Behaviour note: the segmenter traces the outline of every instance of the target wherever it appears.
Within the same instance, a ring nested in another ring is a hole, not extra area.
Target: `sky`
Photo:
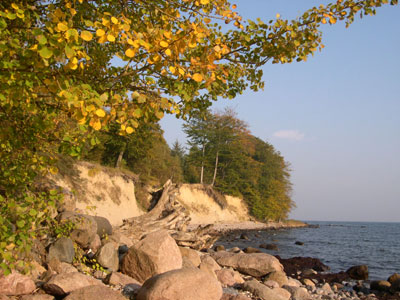
[[[293,183],[293,199],[298,207],[289,214],[291,218],[302,220],[341,221],[363,221],[400,222],[400,5],[394,6],[386,5],[378,9],[377,15],[357,19],[347,30],[343,24],[327,25],[323,27],[323,43],[327,47],[306,62],[281,65],[264,65],[265,90],[256,93],[249,91],[232,100],[221,99],[214,104],[212,109],[221,109],[227,106],[236,110],[239,118],[247,122],[252,133],[256,136],[271,143],[291,165],[291,179]],[[237,0],[237,10],[246,20],[260,18],[266,21],[274,18],[278,12],[282,18],[295,18],[307,9],[329,1],[299,0]],[[161,122],[165,137],[170,146],[176,139],[185,144],[186,138],[181,128],[182,122],[168,115]]]

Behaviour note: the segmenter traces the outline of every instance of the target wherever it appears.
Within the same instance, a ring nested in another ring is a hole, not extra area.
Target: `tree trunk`
[[[126,147],[126,145],[125,143],[121,150],[119,154],[118,158],[116,162],[115,168],[120,168],[120,167],[123,157]]]
[[[219,155],[219,151],[217,151],[216,156],[215,165],[213,179],[211,185],[213,187],[215,183],[217,173],[218,163]]]
[[[201,169],[200,180],[200,184],[203,184],[204,167],[204,163],[205,151],[205,145],[203,145],[202,152],[202,162]]]

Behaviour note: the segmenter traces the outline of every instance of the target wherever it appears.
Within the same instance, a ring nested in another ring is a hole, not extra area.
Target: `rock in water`
[[[368,266],[366,265],[360,265],[358,266],[354,266],[348,269],[346,272],[350,277],[351,278],[357,280],[367,280],[368,278],[369,273],[368,272]]]
[[[155,276],[151,278],[144,283],[137,296],[136,300],[220,300],[223,293],[220,283],[208,273],[195,268],[190,269],[184,269],[174,270],[161,274]]]
[[[122,260],[121,268],[121,272],[132,277],[142,283],[151,277],[155,275],[176,269],[180,269],[182,266],[182,255],[175,241],[164,229],[147,235],[146,237],[136,244],[132,246]]]

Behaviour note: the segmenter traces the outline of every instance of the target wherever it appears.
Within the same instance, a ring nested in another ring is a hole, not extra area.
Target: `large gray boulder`
[[[96,259],[97,261],[101,266],[114,272],[118,271],[119,265],[118,249],[116,249],[116,245],[112,242],[109,242],[102,246],[99,250],[96,255]]]
[[[155,276],[151,278],[144,283],[137,296],[136,300],[220,300],[223,293],[220,283],[212,276],[208,273],[195,268],[190,269],[184,269],[174,270],[161,274]]]
[[[93,216],[94,219],[97,225],[97,234],[102,238],[106,236],[111,236],[113,233],[113,229],[111,224],[108,219],[100,216]]]
[[[56,275],[50,278],[48,282],[43,285],[43,289],[48,293],[55,296],[63,296],[73,291],[81,288],[90,286],[95,285],[99,285],[104,286],[104,284],[98,280],[97,280],[92,277],[83,274],[81,273],[76,272],[72,273],[64,273]]]
[[[101,299],[114,300],[126,300],[126,298],[124,297],[119,293],[105,286],[87,286],[89,287],[85,287],[72,291],[66,298],[65,296],[64,300],[97,300]]]
[[[264,300],[289,300],[291,296],[289,292],[281,288],[277,288],[273,289],[269,288],[263,284],[254,279],[253,280],[245,282],[243,285],[243,289],[250,292],[257,297],[258,297]]]
[[[52,259],[56,259],[61,262],[70,263],[72,263],[75,255],[75,251],[73,243],[71,239],[65,237],[61,237],[61,238],[51,245],[49,249],[48,260],[51,261]]]
[[[137,280],[142,283],[151,277],[155,275],[176,269],[180,269],[182,266],[182,258],[180,250],[175,241],[164,229],[150,234],[136,244],[132,246],[122,260],[121,268],[121,272]]]
[[[243,273],[256,277],[260,277],[272,272],[277,271],[283,272],[283,267],[280,263],[278,259],[271,255],[264,253],[250,253],[252,254],[240,253],[218,252],[211,255],[216,260],[219,265],[226,267],[230,267]]]
[[[0,295],[14,296],[18,296],[32,293],[36,288],[34,281],[28,276],[13,271],[12,273],[6,276],[0,274]]]

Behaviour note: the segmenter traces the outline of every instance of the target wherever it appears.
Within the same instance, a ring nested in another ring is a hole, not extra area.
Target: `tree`
[[[155,122],[167,112],[185,118],[197,109],[204,110],[218,97],[233,98],[248,87],[256,91],[263,87],[261,66],[267,62],[286,63],[296,60],[304,60],[318,49],[322,48],[320,26],[327,22],[334,24],[338,20],[345,20],[349,25],[357,14],[374,14],[377,7],[389,0],[339,0],[329,5],[312,8],[296,20],[289,21],[278,18],[267,23],[244,22],[235,10],[236,6],[225,0],[180,0],[176,1],[142,0],[105,1],[95,0],[41,0],[19,1],[3,0],[0,5],[0,121],[1,128],[0,158],[2,162],[0,169],[0,224],[2,231],[0,253],[4,269],[13,266],[12,257],[22,257],[27,250],[26,241],[34,237],[42,220],[25,213],[30,210],[34,216],[48,196],[38,196],[42,192],[34,183],[35,178],[49,171],[56,172],[54,163],[60,153],[79,157],[88,141],[92,141],[93,131],[107,131],[110,123],[117,122],[123,134],[132,134],[141,122]],[[17,213],[10,215],[10,206],[20,208]],[[11,250],[3,250],[13,243]],[[223,23],[234,25],[223,28]],[[391,4],[397,4],[397,0],[391,0]]]

